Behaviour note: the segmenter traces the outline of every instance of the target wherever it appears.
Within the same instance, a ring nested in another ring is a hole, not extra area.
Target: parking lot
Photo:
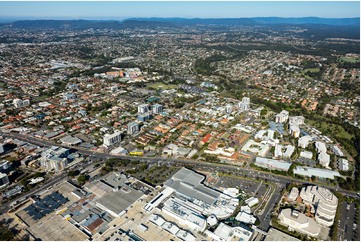
[[[338,240],[359,241],[360,239],[360,225],[358,220],[357,222],[356,211],[356,204],[354,203],[349,204],[345,201],[341,203],[340,212],[341,215],[339,220],[337,221],[338,225]]]
[[[301,165],[311,166],[309,167],[314,167],[316,166],[316,162],[314,160],[305,158],[303,157],[301,157],[297,159],[297,162],[303,164]]]
[[[146,204],[146,203],[150,201],[150,196],[147,200],[140,200],[136,202],[129,208],[127,213],[113,220],[109,225],[110,229],[100,236],[93,237],[96,240],[117,240],[126,239],[119,231],[120,228],[123,231],[127,231],[131,230],[139,236],[146,239],[153,241],[165,241],[176,240],[178,239],[165,230],[149,221],[150,215],[154,213],[160,214],[169,221],[172,221],[173,218],[168,217],[159,210],[155,209],[150,213],[144,211],[143,208]],[[147,231],[143,231],[139,228],[142,223],[149,229]]]
[[[50,216],[45,217],[29,228],[28,227],[29,232],[33,234],[37,238],[41,238],[42,240],[49,241],[65,240],[70,241],[77,241],[84,240],[88,239],[88,236],[82,232],[73,225],[64,219],[60,215],[52,214],[48,215]]]
[[[219,181],[215,184],[215,187],[220,187],[231,188],[231,187],[240,189],[240,192],[244,192],[247,196],[254,196],[261,200],[261,199],[265,194],[267,190],[267,185],[264,183],[260,181],[255,181],[247,179],[240,177],[238,178],[225,176],[221,176]]]

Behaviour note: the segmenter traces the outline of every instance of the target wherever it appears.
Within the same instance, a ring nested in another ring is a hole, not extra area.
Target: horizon
[[[40,18],[32,17],[1,17],[0,15],[0,20],[25,21],[37,21],[42,20],[47,21],[45,20],[68,21],[66,20],[74,21],[78,20],[93,21],[122,21],[132,19],[132,20],[143,19],[185,19],[189,20],[198,19],[247,19],[264,18],[268,18],[291,19],[305,19],[309,18],[322,19],[360,19],[360,17],[320,17],[315,16],[293,17],[287,17],[269,16],[265,16],[259,17],[261,16],[247,17],[207,17],[203,18],[197,17],[145,17],[131,17],[121,18],[113,17],[115,18],[109,17],[103,17],[95,18],[87,17],[79,18],[53,17],[55,18],[47,17],[38,17]]]
[[[44,19],[65,20],[76,20],[80,19],[89,20],[122,20],[130,18],[184,18],[188,19],[199,18],[263,18],[275,17],[282,18],[307,18],[311,17],[320,18],[360,18],[360,1],[328,1],[314,2],[310,1],[300,2],[291,1],[273,2],[269,1],[265,2],[260,1],[250,2],[243,1],[239,2],[216,2],[212,1],[192,2],[187,1],[179,2],[143,2],[139,1],[129,2],[125,1],[107,2],[84,1],[78,2],[14,2],[0,2],[0,19],[7,20],[40,20]]]

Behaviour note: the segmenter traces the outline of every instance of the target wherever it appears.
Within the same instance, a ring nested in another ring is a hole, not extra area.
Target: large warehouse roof
[[[207,187],[200,183],[204,180],[204,176],[196,173],[195,172],[185,168],[180,169],[174,176],[165,183],[166,186],[173,188],[176,192],[184,195],[188,197],[196,199],[210,205],[214,203],[220,195],[221,193],[217,191]]]

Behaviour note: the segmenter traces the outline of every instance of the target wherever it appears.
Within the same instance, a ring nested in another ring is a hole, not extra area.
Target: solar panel
[[[49,200],[46,204],[47,207],[50,207],[55,205],[59,203],[53,200]]]
[[[25,213],[26,212],[33,210],[33,209],[32,205],[29,206],[24,209]]]
[[[54,210],[60,207],[62,205],[57,203],[55,204],[54,204],[52,208],[54,209],[52,210]]]
[[[45,215],[46,215],[52,212],[53,211],[49,209],[45,209],[40,212]]]
[[[36,209],[45,209],[48,207],[46,205],[40,202],[36,204],[35,205]]]
[[[50,213],[64,204],[69,201],[68,198],[64,197],[64,196],[57,192],[54,192],[35,202],[34,204],[30,205],[23,210],[28,213],[28,215],[32,217],[33,219],[37,220]]]
[[[42,218],[43,216],[44,218],[44,215],[40,213],[39,213],[33,217],[34,220],[38,220]]]
[[[52,197],[52,199],[56,201],[57,200],[58,200],[60,196],[58,195],[60,194],[54,194]]]
[[[51,193],[51,198],[56,201],[59,200],[59,194],[57,193],[53,193],[52,195]]]
[[[34,210],[30,210],[28,213],[29,216],[33,217],[39,213],[39,212]]]

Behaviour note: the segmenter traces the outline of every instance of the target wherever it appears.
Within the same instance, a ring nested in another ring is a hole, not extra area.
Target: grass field
[[[308,121],[311,125],[327,135],[333,134],[331,135],[335,137],[345,138],[351,140],[351,139],[353,136],[347,132],[345,130],[343,127],[338,125],[325,122],[318,122],[311,120]]]
[[[341,60],[339,61],[353,63],[358,63],[360,60],[356,58],[348,57],[343,57],[339,59]]]
[[[162,89],[164,90],[173,89],[177,87],[177,85],[169,84],[165,84],[161,82],[159,82],[152,84],[148,85],[148,87],[156,89]]]
[[[320,71],[320,69],[318,68],[309,68],[304,70],[303,69],[303,73],[312,72],[312,73],[316,73]]]

